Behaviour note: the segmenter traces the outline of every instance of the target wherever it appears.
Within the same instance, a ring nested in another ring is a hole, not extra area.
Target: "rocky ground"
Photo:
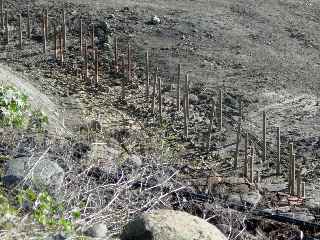
[[[8,190],[16,182],[7,176],[17,175],[26,180],[32,168],[21,169],[21,163],[43,161],[38,168],[47,167],[52,192],[64,203],[67,214],[74,208],[81,208],[81,217],[77,224],[81,233],[81,227],[103,222],[108,236],[117,236],[125,224],[142,213],[161,208],[183,210],[205,219],[215,225],[231,239],[300,239],[301,231],[307,236],[316,237],[320,229],[318,225],[319,200],[318,191],[318,113],[318,16],[319,4],[314,1],[174,1],[140,1],[68,1],[65,5],[67,24],[67,45],[64,64],[54,58],[52,26],[61,24],[62,1],[11,1],[6,5],[9,10],[10,42],[4,45],[5,31],[1,33],[0,61],[12,70],[15,76],[22,74],[25,82],[34,86],[34,91],[16,80],[8,81],[23,90],[29,89],[29,95],[36,99],[40,92],[46,96],[45,103],[50,120],[48,131],[44,134],[17,131],[14,135],[6,129],[3,134],[3,155],[12,160],[5,161],[3,182]],[[239,168],[233,169],[239,103],[240,97],[244,108],[243,133],[248,131],[258,152],[255,167],[260,172],[261,182],[253,184],[241,177],[243,161],[243,138],[240,145]],[[93,85],[93,58],[90,45],[90,81],[85,81],[81,75],[83,61],[79,50],[80,16],[85,24],[84,31],[90,44],[90,22],[95,24],[95,44],[98,49],[100,62],[100,81]],[[163,81],[163,124],[159,126],[159,114],[151,115],[151,102],[145,99],[145,51],[150,50],[151,83],[156,66]],[[176,111],[177,63],[182,63],[182,79],[187,72],[191,81],[190,92],[190,138],[186,141],[183,136],[183,113]],[[288,153],[287,146],[290,141],[294,142],[298,166],[302,167],[307,196],[304,200],[287,195],[287,171]],[[127,43],[132,47],[132,82],[126,82],[126,101],[120,101],[121,83],[126,76],[113,71],[113,38],[118,36],[120,53],[126,54]],[[224,127],[221,132],[214,121],[211,149],[206,149],[210,121],[211,98],[217,99],[219,88],[224,92]],[[20,11],[25,21],[27,4],[32,14],[32,38],[27,40],[25,31],[23,50],[18,51],[17,15]],[[282,177],[275,177],[275,129],[281,127],[283,147]],[[262,111],[267,111],[268,155],[269,167],[261,162]],[[44,8],[49,8],[49,51],[42,53],[41,15]]]

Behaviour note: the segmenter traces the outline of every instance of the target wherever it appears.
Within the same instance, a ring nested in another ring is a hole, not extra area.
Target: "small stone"
[[[110,19],[114,19],[115,17],[115,15],[113,14],[109,14],[107,18]]]
[[[88,237],[101,238],[106,237],[108,229],[107,231],[107,229],[106,225],[102,223],[97,223],[99,224],[96,224],[90,227],[85,231],[85,235],[90,236]]]
[[[159,17],[157,16],[153,16],[149,22],[150,24],[157,25],[161,23],[161,21]]]
[[[189,97],[189,99],[190,103],[195,105],[196,104],[199,102],[199,98],[194,94],[190,94]]]
[[[136,167],[141,167],[143,163],[141,157],[140,157],[136,155],[130,155],[128,158],[128,162]]]

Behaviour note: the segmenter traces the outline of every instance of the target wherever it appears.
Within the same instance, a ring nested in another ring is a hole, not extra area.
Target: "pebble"
[[[155,16],[152,17],[150,21],[150,24],[157,25],[161,23],[161,21],[159,17],[155,15]]]

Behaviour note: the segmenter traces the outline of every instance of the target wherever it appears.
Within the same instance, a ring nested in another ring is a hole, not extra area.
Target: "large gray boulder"
[[[55,192],[58,191],[63,183],[65,173],[63,169],[55,162],[51,161],[47,156],[39,156],[37,157],[24,157],[12,159],[7,162],[5,169],[5,174],[3,178],[3,182],[5,186],[9,188],[20,184],[33,187],[37,190],[47,190],[51,192]]]
[[[152,213],[144,214],[128,224],[125,228],[120,236],[121,240],[201,240],[226,240],[227,238],[216,227],[200,218],[181,211],[165,210],[157,210]]]

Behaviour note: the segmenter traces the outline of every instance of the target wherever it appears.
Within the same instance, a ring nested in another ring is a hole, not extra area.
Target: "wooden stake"
[[[296,161],[295,157],[296,157],[294,153],[293,156],[292,161],[291,168],[292,166],[291,175],[291,191],[290,193],[292,196],[295,195],[295,188],[296,172],[295,170],[296,166]]]
[[[9,33],[8,18],[8,12],[6,9],[5,13],[5,17],[6,31],[6,44],[9,44]]]
[[[95,31],[94,23],[90,24],[92,25],[91,36],[91,44],[93,50],[95,47],[94,41],[95,37],[94,31]]]
[[[177,111],[180,112],[181,100],[180,92],[181,88],[180,90],[181,86],[180,88],[181,82],[181,64],[178,64],[178,69],[177,84]]]
[[[189,137],[189,128],[188,124],[189,126],[187,111],[188,106],[187,101],[187,97],[185,93],[183,104],[184,102],[183,106],[184,114],[184,135],[185,139],[188,139]]]
[[[47,47],[46,31],[45,22],[45,16],[44,14],[42,18],[42,22],[43,38],[43,53],[46,53]]]
[[[162,84],[160,76],[158,79],[158,99],[159,115],[159,121],[161,127],[162,124]]]
[[[46,38],[48,41],[48,36],[49,26],[49,22],[48,9],[45,9],[45,26]]]
[[[211,148],[212,135],[214,120],[216,108],[215,106],[215,102],[213,98],[212,97],[211,103],[212,101],[212,105],[210,115],[210,123],[208,131],[209,136],[208,137],[208,143],[207,148],[209,152]]]
[[[299,167],[297,170],[296,176],[297,174],[296,188],[297,192],[297,196],[300,197],[301,197],[301,170]]]
[[[237,169],[238,165],[239,149],[241,138],[241,130],[242,114],[242,104],[240,99],[239,104],[239,116],[238,125],[237,134],[236,151],[234,161],[234,166],[233,166],[235,170]]]
[[[189,106],[190,108],[189,103],[189,76],[187,73],[185,76],[185,98],[184,96],[186,105],[185,108],[186,106],[185,112],[186,110],[187,117],[189,120],[189,115],[190,111]]]
[[[54,53],[55,59],[57,62],[58,58],[58,53],[57,38],[57,30],[55,25],[53,26],[54,30]]]
[[[281,172],[281,136],[280,127],[277,127],[277,154],[276,171],[276,175],[279,176],[280,176]]]
[[[289,143],[289,156],[288,171],[288,192],[291,193],[292,183],[292,162],[294,161],[292,161],[294,153],[293,152],[293,143]]]
[[[131,51],[130,44],[128,44],[127,55],[128,59],[127,60],[128,64],[127,69],[127,76],[128,82],[131,82]]]
[[[267,112],[263,111],[263,141],[262,152],[263,156],[262,157],[262,161],[265,162],[267,157],[265,156],[267,156],[266,141],[266,113]]]
[[[145,95],[146,93],[146,100],[148,103],[149,99],[149,95],[150,81],[150,73],[149,58],[149,53],[147,50],[146,54],[145,58],[146,56],[146,90]]]
[[[122,55],[121,60],[121,68],[122,70],[123,78],[125,78],[125,59],[124,55]]]
[[[115,60],[113,61],[115,61],[114,65],[115,69],[115,71],[117,74],[119,70],[118,63],[118,39],[116,36],[114,39],[114,54]]]
[[[219,130],[222,131],[223,125],[223,94],[222,89],[219,89],[219,115],[218,113],[219,119]]]
[[[250,165],[250,183],[254,183],[254,164],[255,152],[253,144],[252,143],[251,150]]]
[[[59,35],[60,54],[60,61],[62,65],[64,61],[64,55],[63,40],[63,31],[61,31]]]
[[[96,48],[95,53],[95,83],[98,84],[99,80],[99,60],[98,51]]]
[[[155,114],[155,109],[156,93],[156,84],[158,80],[158,75],[157,77],[158,71],[157,69],[156,71],[153,84],[152,100],[152,105],[151,107],[153,118]]]
[[[302,182],[301,185],[301,197],[304,198],[306,197],[306,191],[305,186],[305,182]]]
[[[88,81],[89,76],[88,75],[88,54],[89,56],[88,51],[88,47],[87,40],[85,40],[85,81]]]
[[[30,8],[28,4],[27,9],[27,37],[30,41],[31,35],[31,25],[30,12]]]
[[[83,21],[81,17],[80,22],[80,56],[83,56]]]
[[[18,17],[19,29],[19,48],[21,51],[23,46],[22,39],[22,18],[20,13]]]
[[[0,0],[0,6],[1,10],[0,8],[1,16],[1,26],[3,30],[4,28],[4,13],[3,15],[4,5],[3,0]]]
[[[62,26],[63,36],[64,50],[67,50],[67,43],[66,28],[66,16],[64,7],[63,5],[62,14],[62,19],[63,23]]]
[[[245,154],[244,161],[244,166],[243,170],[244,168],[243,173],[244,177],[247,178],[248,176],[248,145],[249,135],[246,131],[245,138],[245,145],[244,156]]]
[[[123,102],[125,99],[125,79],[127,78],[123,77],[122,80],[122,85],[121,83],[122,88],[121,93],[121,98]],[[121,55],[121,59],[122,65],[123,75],[125,75],[125,66],[124,68],[125,63],[125,59],[124,55]]]

